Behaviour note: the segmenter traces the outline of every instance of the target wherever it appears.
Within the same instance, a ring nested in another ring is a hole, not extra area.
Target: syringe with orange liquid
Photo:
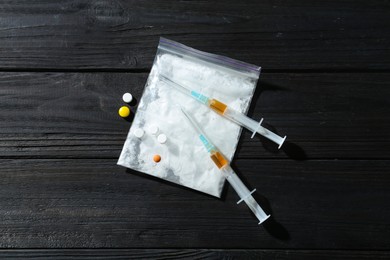
[[[258,219],[260,224],[269,218],[271,216],[266,214],[253,197],[252,194],[257,190],[249,191],[248,189],[242,182],[231,167],[229,162],[215,146],[211,142],[207,137],[193,117],[181,107],[181,110],[191,126],[192,126],[201,141],[210,155],[210,157],[214,163],[218,168],[226,179],[231,185],[237,193],[241,199],[236,203],[238,204],[244,201]]]
[[[270,140],[278,144],[278,148],[280,149],[284,142],[287,136],[282,137],[265,128],[261,126],[263,119],[258,122],[235,110],[229,107],[225,104],[216,99],[212,99],[187,87],[177,83],[173,81],[164,75],[160,74],[160,79],[169,85],[182,92],[183,93],[192,97],[201,103],[207,106],[211,109],[216,112],[220,115],[232,121],[241,126],[246,128],[252,132],[252,139],[256,133],[258,133]]]

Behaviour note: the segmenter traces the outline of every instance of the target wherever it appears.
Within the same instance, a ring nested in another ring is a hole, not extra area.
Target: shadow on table
[[[302,161],[307,159],[307,156],[305,152],[301,147],[296,144],[292,142],[288,141],[288,136],[287,139],[283,144],[281,148],[279,150],[277,145],[278,144],[276,144],[270,140],[260,135],[258,135],[258,137],[264,148],[268,151],[275,154],[279,152],[280,150],[284,152],[288,157],[294,160]],[[269,130],[277,134],[278,134],[277,130],[272,125],[265,123],[262,125]]]
[[[138,99],[137,98],[133,96],[131,102],[127,104],[132,107],[136,107],[136,106],[138,103]]]
[[[130,107],[130,111],[131,111],[129,116],[122,119],[124,120],[131,123],[133,122],[135,115],[135,114],[131,108]]]
[[[276,154],[281,150],[290,158],[296,160],[306,160],[307,156],[305,152],[301,147],[294,143],[288,141],[288,137],[279,151],[278,145],[266,138],[259,134],[256,134],[255,137],[259,139],[265,149],[270,152]],[[260,96],[263,91],[288,91],[287,89],[277,85],[266,82],[261,82],[261,87],[256,89],[252,99],[252,104],[248,111],[248,117],[254,118],[253,114],[257,103]],[[276,128],[270,124],[265,122],[261,125],[274,133],[279,134]],[[241,141],[238,145],[237,150],[241,150]]]
[[[307,158],[307,156],[305,152],[301,147],[294,143],[288,141],[287,140],[281,148],[288,157],[292,159],[300,161],[308,159]]]
[[[265,212],[271,215],[269,219],[268,219],[264,222],[262,224],[264,228],[269,234],[277,239],[284,241],[286,241],[290,240],[290,236],[289,233],[285,227],[274,218],[272,209],[267,199],[260,201],[260,198],[258,201]],[[255,199],[257,199],[255,195]]]
[[[256,190],[256,192],[252,194],[252,195],[256,201],[257,201],[260,206],[266,213],[267,214],[271,215],[271,217],[264,222],[263,221],[262,225],[267,232],[272,236],[280,240],[287,241],[291,238],[287,230],[278,222],[276,220],[273,216],[273,213],[272,208],[269,202],[265,197],[261,195]],[[233,162],[233,168],[237,174],[243,182],[248,188],[249,190],[253,190],[252,186],[246,184],[248,183],[246,179],[241,173],[241,171],[237,168],[235,164]],[[251,212],[249,208],[247,208],[250,213],[254,216],[254,221],[258,220],[257,219],[253,213]],[[245,204],[245,202],[241,203]]]

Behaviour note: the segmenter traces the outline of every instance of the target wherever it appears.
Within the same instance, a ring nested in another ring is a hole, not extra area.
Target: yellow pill
[[[129,116],[130,114],[130,110],[127,106],[123,106],[119,109],[118,113],[120,116],[124,118]]]

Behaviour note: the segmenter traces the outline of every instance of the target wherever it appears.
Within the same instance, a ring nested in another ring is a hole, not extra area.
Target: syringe
[[[229,119],[237,124],[246,128],[252,132],[252,139],[256,133],[258,133],[279,145],[278,148],[280,149],[284,142],[287,136],[282,137],[265,128],[261,126],[263,119],[258,122],[235,110],[229,107],[225,104],[221,102],[216,99],[212,99],[187,87],[177,83],[173,81],[164,75],[160,74],[161,80],[183,93],[192,97],[201,103],[207,106],[216,112],[220,115]]]
[[[259,225],[271,216],[267,215],[255,200],[252,195],[256,190],[250,191],[248,189],[242,182],[231,167],[229,162],[221,153],[210,141],[206,136],[193,117],[186,112],[184,108],[180,108],[186,118],[192,126],[196,132],[199,138],[209,153],[212,160],[215,164],[221,171],[226,180],[231,184],[234,189],[239,195],[240,199],[237,203],[238,204],[244,201],[256,216],[260,222],[259,221]]]

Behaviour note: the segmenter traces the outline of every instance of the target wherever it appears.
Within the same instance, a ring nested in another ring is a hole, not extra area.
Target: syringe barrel
[[[284,142],[286,138],[287,137],[282,137],[274,133],[263,127],[256,121],[239,112],[228,107],[225,111],[223,115],[227,118],[236,123],[244,127],[253,132],[256,132],[260,134],[270,140],[278,144],[280,148]]]
[[[228,107],[223,115],[232,121],[233,121],[244,127],[253,132],[254,132],[257,130],[258,126],[258,122],[250,118],[235,110]]]
[[[223,168],[223,173],[225,177],[237,193],[239,196],[241,200],[245,201],[245,202],[258,219],[260,224],[270,217],[270,215],[267,215],[264,211],[259,205],[253,197],[248,189],[242,182],[230,166],[227,166]]]

